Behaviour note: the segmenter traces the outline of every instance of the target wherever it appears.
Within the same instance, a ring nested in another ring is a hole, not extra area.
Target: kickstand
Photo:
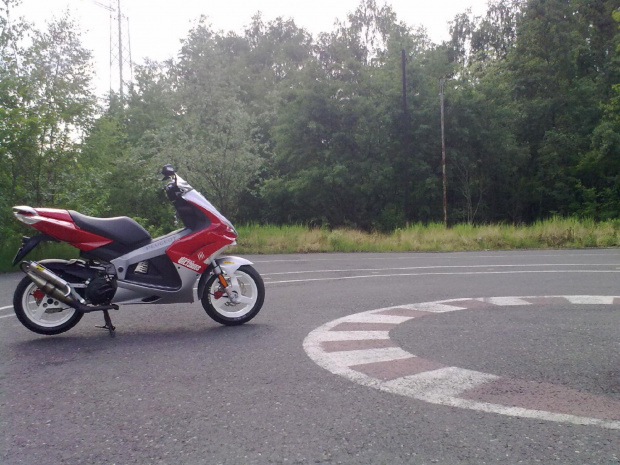
[[[98,326],[98,328],[107,329],[108,329],[111,337],[115,337],[115,326],[112,324],[110,316],[108,310],[103,310],[105,325],[103,326]]]

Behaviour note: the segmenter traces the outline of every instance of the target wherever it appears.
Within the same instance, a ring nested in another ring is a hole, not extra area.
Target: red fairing
[[[43,219],[31,225],[34,228],[62,242],[67,242],[73,246],[83,251],[88,251],[109,244],[112,240],[104,237],[81,229],[76,226],[67,210],[44,208],[37,208],[36,211]]]
[[[206,228],[198,231],[182,238],[174,242],[166,251],[167,254],[173,263],[182,265],[201,274],[206,268],[204,261],[216,252],[226,246],[234,243],[236,238],[235,234],[227,228],[218,217],[208,210],[198,205],[194,204],[199,208],[209,217],[211,224]]]
[[[73,223],[73,220],[67,210],[60,209],[44,208],[36,208],[35,210],[41,217],[51,218],[67,222]]]
[[[184,237],[174,242],[165,252],[174,263],[179,264],[195,271],[198,273],[202,273],[206,267],[204,260],[223,247],[232,243],[231,239],[214,234],[208,228]]]

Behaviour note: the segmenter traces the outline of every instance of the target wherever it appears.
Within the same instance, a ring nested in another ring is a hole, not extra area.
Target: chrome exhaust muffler
[[[20,264],[20,268],[33,282],[42,291],[47,295],[60,301],[81,312],[89,312],[99,310],[118,309],[117,305],[90,306],[86,305],[86,301],[73,290],[69,283],[51,271],[35,261],[25,261]]]
[[[21,270],[47,295],[63,302],[69,305],[76,300],[72,293],[72,288],[66,281],[35,261],[24,261],[20,266]],[[85,303],[82,298],[80,303]]]

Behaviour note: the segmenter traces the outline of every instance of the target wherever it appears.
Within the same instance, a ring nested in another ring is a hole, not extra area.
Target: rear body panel
[[[31,224],[31,226],[43,233],[59,241],[66,242],[82,251],[89,251],[111,243],[111,239],[81,229],[76,226],[67,210],[43,208],[38,208],[34,210],[37,212],[39,220]]]

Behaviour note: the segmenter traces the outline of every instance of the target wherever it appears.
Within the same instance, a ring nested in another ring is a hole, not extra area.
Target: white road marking
[[[517,297],[492,297],[490,298],[480,299],[491,304],[501,306],[521,306],[532,305],[532,303]]]
[[[449,305],[445,303],[433,302],[428,302],[424,303],[406,305],[400,307],[409,309],[434,313],[440,313],[466,309],[465,307],[461,307],[453,305]]]
[[[1,315],[0,318],[1,319],[12,317],[16,316],[15,315],[15,313],[10,313],[5,315]],[[12,305],[10,306],[6,306],[0,307],[0,311],[9,309],[13,310],[13,306]]]
[[[413,317],[404,316],[384,315],[369,313],[365,314],[356,314],[349,317],[344,317],[340,320],[341,322],[356,323],[375,323],[400,324],[407,321]]]
[[[322,336],[321,342],[326,341],[337,341],[360,340],[390,340],[389,331],[338,331],[336,332],[325,332]]]
[[[511,264],[497,265],[445,265],[425,266],[403,267],[373,268],[327,269],[300,271],[273,272],[263,274],[263,276],[288,275],[320,273],[347,272],[375,272],[393,270],[403,271],[410,270],[452,269],[460,269],[465,268],[469,269],[482,268],[521,268],[544,267],[551,267],[564,266],[568,267],[597,266],[605,266],[616,267],[620,265],[616,264],[602,264],[598,263],[594,264],[548,264],[531,264],[515,265]]]
[[[446,367],[396,379],[384,383],[384,389],[390,392],[408,396],[438,404],[444,403],[470,389],[472,389],[480,385],[499,378],[499,376],[455,367]]]
[[[343,352],[324,353],[324,357],[331,359],[344,366],[349,367],[371,363],[390,361],[411,358],[411,354],[398,347],[388,347],[390,348],[354,350],[351,350]]]
[[[446,400],[442,405],[463,408],[504,415],[541,420],[568,423],[577,425],[594,426],[610,429],[620,430],[620,421],[599,419],[539,410],[529,409],[518,407],[511,407],[498,404],[493,404],[454,397]]]
[[[327,261],[334,262],[349,260],[347,258],[341,258],[338,256],[333,256],[326,258],[309,257],[308,255],[291,259],[251,260],[255,263],[282,263],[306,261],[311,262]],[[421,254],[434,255],[439,255],[438,253],[430,252],[413,252],[405,255],[394,255],[391,253],[385,253],[386,256],[374,257],[362,257],[358,259],[371,261],[380,260],[418,260]],[[552,254],[548,253],[542,254],[536,254],[536,258],[549,257],[555,258],[560,257],[578,257],[591,256],[596,257],[618,255],[617,249],[606,249],[598,253],[568,254]],[[481,255],[477,256],[478,259],[483,258],[514,258],[514,255],[501,255]],[[471,252],[452,252],[451,255],[465,255]],[[341,255],[346,255],[346,253]]]
[[[562,273],[610,273],[619,274],[620,270],[520,270],[513,271],[495,271],[491,272],[487,271],[473,272],[448,272],[426,273],[407,273],[385,274],[377,274],[353,276],[343,276],[319,278],[296,279],[276,281],[270,281],[264,284],[284,284],[308,282],[331,281],[388,277],[402,277],[444,275],[495,275],[511,274]]]
[[[499,306],[533,305],[527,299],[541,299],[564,298],[568,304],[586,305],[590,304],[605,305],[613,304],[617,296],[525,296],[516,297],[464,298],[397,306],[358,313],[331,321],[310,332],[303,342],[304,349],[309,357],[322,368],[360,384],[391,393],[403,395],[435,404],[469,409],[498,414],[580,425],[595,426],[610,429],[620,430],[620,421],[586,417],[575,415],[496,404],[457,397],[462,393],[488,382],[500,379],[497,375],[468,370],[456,367],[447,367],[428,370],[387,380],[378,379],[351,368],[360,365],[379,362],[386,364],[411,358],[416,356],[396,347],[367,350],[347,350],[326,352],[322,347],[322,342],[329,341],[384,339],[389,337],[389,331],[332,331],[341,323],[368,322],[368,317],[375,318],[377,312],[400,308],[439,313],[464,309],[450,303],[468,300],[476,300]],[[378,315],[384,317],[389,315]]]
[[[614,297],[604,296],[567,296],[566,298],[573,304],[582,304],[609,305],[613,303]]]

